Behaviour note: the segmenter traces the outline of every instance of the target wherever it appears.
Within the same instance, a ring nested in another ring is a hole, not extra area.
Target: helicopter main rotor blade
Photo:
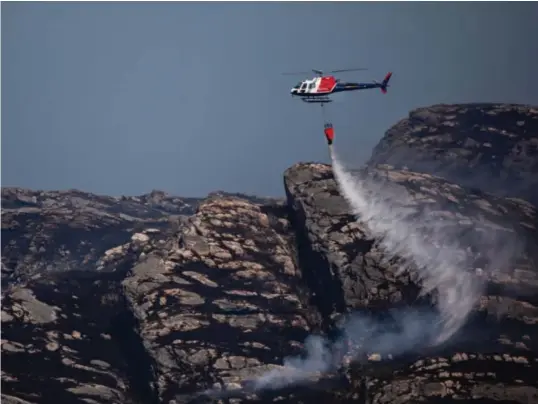
[[[289,72],[281,73],[284,75],[307,75],[312,73],[310,71],[306,71],[304,72]]]
[[[361,71],[368,70],[368,68],[353,68],[349,69],[344,69],[332,70],[329,72],[334,73],[342,72],[355,71]]]
[[[286,72],[281,74],[286,75],[307,75],[312,73],[310,72],[313,72],[318,75],[322,76],[324,73],[324,71],[316,69],[311,69],[311,71],[293,72]],[[341,72],[358,71],[368,70],[368,68],[352,68],[350,69],[340,69],[328,71],[327,73],[337,73]]]

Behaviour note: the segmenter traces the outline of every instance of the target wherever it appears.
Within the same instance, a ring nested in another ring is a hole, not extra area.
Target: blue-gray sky
[[[185,196],[202,196],[214,190],[272,195],[283,195],[282,172],[297,161],[329,162],[319,105],[308,105],[290,97],[289,90],[301,77],[283,76],[282,71],[368,67],[369,71],[346,73],[338,77],[351,80],[381,80],[388,70],[394,72],[388,94],[372,90],[341,95],[328,109],[336,130],[335,144],[349,165],[359,165],[366,160],[386,129],[408,114],[409,109],[432,104],[475,101],[513,102],[538,104],[538,4],[529,2],[427,3],[334,2],[140,3],[57,3],[3,2],[1,11],[2,103],[2,185],[47,189],[76,188],[96,193],[135,195],[158,189]]]

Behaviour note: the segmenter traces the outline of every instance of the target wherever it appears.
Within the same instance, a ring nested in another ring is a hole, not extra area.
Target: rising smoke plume
[[[411,268],[418,276],[422,287],[422,294],[436,294],[436,309],[428,312],[410,308],[394,310],[390,321],[370,318],[357,313],[350,313],[341,325],[341,336],[334,341],[318,336],[310,336],[305,342],[305,356],[285,358],[283,366],[262,375],[249,383],[249,390],[275,389],[310,381],[321,373],[332,371],[341,366],[344,359],[355,361],[366,359],[367,354],[397,355],[429,346],[441,344],[454,335],[464,324],[483,289],[483,283],[469,271],[473,268],[473,258],[465,232],[459,227],[453,226],[438,215],[434,207],[417,212],[413,199],[404,189],[367,176],[358,177],[347,172],[331,148],[334,175],[341,194],[349,204],[353,213],[367,228],[385,250],[388,257],[399,257],[403,260],[400,272]],[[477,244],[484,249],[479,254],[486,255],[500,266],[506,263],[514,251],[505,249],[506,240],[496,240],[495,231],[486,231]],[[497,249],[496,255],[491,252],[495,243],[504,247]]]

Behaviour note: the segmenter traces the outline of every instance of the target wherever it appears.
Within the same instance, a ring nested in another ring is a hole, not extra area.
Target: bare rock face
[[[538,398],[538,390],[536,380],[531,374],[537,370],[536,358],[524,352],[520,355],[501,351],[497,353],[487,354],[472,352],[457,352],[451,355],[422,358],[404,366],[398,367],[377,363],[365,372],[369,375],[366,384],[372,403],[412,403],[416,402],[437,403],[441,402],[445,403],[471,402],[478,403],[534,403]]]
[[[418,229],[423,220],[435,221],[437,232],[452,235],[451,239],[459,242],[468,255],[470,279],[484,282],[482,293],[475,305],[469,321],[458,336],[448,343],[437,347],[424,346],[417,352],[410,351],[405,355],[380,354],[369,351],[367,342],[356,361],[348,370],[351,384],[358,388],[356,382],[363,377],[365,393],[375,403],[438,402],[435,400],[496,400],[525,403],[538,400],[537,382],[527,375],[538,370],[537,322],[538,318],[538,256],[536,248],[538,241],[536,208],[525,201],[501,198],[471,190],[427,174],[395,170],[389,167],[376,167],[355,174],[370,182],[380,205],[392,198],[391,208],[406,213],[396,215],[387,208],[385,218],[376,217],[372,220],[392,220],[390,226],[399,226],[396,219],[414,223],[413,229]],[[293,210],[292,219],[302,251],[302,265],[314,269],[308,279],[324,317],[333,318],[342,312],[377,313],[391,307],[403,310],[407,307],[425,304],[418,296],[423,284],[412,265],[400,274],[397,270],[403,262],[388,253],[381,239],[375,237],[366,223],[349,215],[350,209],[339,194],[330,166],[319,164],[298,164],[285,171],[285,182],[289,203]],[[379,320],[371,315],[359,314],[374,323]],[[401,353],[400,347],[394,345],[393,353]],[[373,339],[372,346],[381,345]],[[432,236],[430,241],[435,244],[436,238]],[[502,262],[502,271],[496,271]],[[439,297],[430,296],[432,302]]]
[[[115,197],[102,196],[76,191],[42,192],[16,188],[2,188],[2,281],[11,283],[42,275],[48,272],[94,270],[97,262],[106,251],[126,242],[138,230],[148,227],[168,226],[174,216],[193,214],[196,207],[196,200],[175,198],[158,191],[138,197]]]
[[[158,191],[135,197],[113,197],[97,195],[74,190],[64,191],[35,191],[19,188],[2,188],[2,280],[9,283],[20,281],[49,272],[92,270],[96,269],[96,264],[105,252],[127,242],[133,234],[144,229],[153,227],[160,228],[174,225],[184,217],[191,215],[196,211],[200,199],[192,198],[180,198]],[[240,195],[245,199],[257,204],[277,202],[279,200],[245,195]],[[218,197],[222,192],[208,197]]]
[[[233,394],[248,380],[281,364],[283,354],[299,354],[304,338],[319,327],[320,321],[316,309],[310,306],[308,292],[301,282],[301,274],[296,263],[296,254],[285,206],[276,204],[263,206],[238,198],[210,197],[200,206],[196,215],[173,226],[150,227],[130,235],[126,242],[107,250],[95,261],[93,270],[50,271],[32,279],[13,284],[3,291],[3,348],[2,399],[11,402],[46,403],[52,393],[58,403],[89,402],[106,403],[151,402],[188,402],[201,399]],[[297,402],[291,393],[279,393],[275,396]],[[256,395],[247,396],[240,391],[241,400],[260,400]]]
[[[58,403],[126,403],[155,402],[150,383],[152,376],[141,342],[135,331],[135,318],[128,308],[121,282],[143,252],[143,240],[159,230],[154,227],[132,235],[126,243],[107,250],[93,265],[79,270],[51,270],[30,279],[4,286],[2,290],[2,400],[9,403],[48,403],[52,399]]]
[[[395,270],[389,270],[381,263],[384,257],[383,252],[367,234],[366,229],[358,223],[350,213],[350,209],[347,203],[340,195],[330,166],[319,164],[298,164],[288,169],[285,174],[285,186],[289,201],[294,213],[294,224],[303,253],[304,265],[312,269],[308,279],[326,318],[356,308],[365,307],[377,300],[393,302],[401,301],[407,292],[407,300],[416,298],[419,288],[410,281],[409,276],[396,278],[393,274]]]
[[[368,164],[372,166],[380,164],[388,164],[398,168],[406,167],[410,170],[438,175],[459,184],[474,187],[503,196],[520,197],[538,205],[538,107],[513,104],[458,104],[456,105],[436,105],[411,111],[408,118],[402,120],[388,130],[383,138],[374,149]]]
[[[74,272],[49,275],[24,285],[15,286],[2,295],[2,401],[10,403],[46,403],[52,400],[57,403],[133,403],[130,391],[129,372],[122,347],[118,342],[118,334],[126,323],[120,319],[121,297],[118,290],[119,280],[117,274],[110,273],[96,277],[95,272]]]
[[[308,303],[308,294],[301,284],[301,274],[296,264],[294,250],[288,239],[289,222],[278,213],[237,198],[216,198],[204,202],[178,235],[162,237],[159,241],[140,240],[154,245],[132,270],[130,276],[123,282],[129,305],[139,322],[139,333],[153,365],[156,380],[155,389],[160,402],[183,402],[186,398],[209,389],[214,391],[239,389],[245,381],[263,373],[278,365],[283,354],[298,354],[304,338],[317,326],[316,312]]]
[[[387,210],[387,217],[374,219],[379,222],[393,218],[409,223],[416,222],[412,229],[420,228],[420,220],[434,222],[443,240],[458,241],[462,249],[466,248],[478,275],[489,279],[491,288],[511,288],[524,292],[530,296],[538,292],[538,277],[537,273],[538,251],[537,212],[534,206],[523,200],[503,198],[471,190],[427,174],[403,171],[381,166],[359,174],[374,185],[367,192],[377,191],[380,203],[389,198],[388,207],[402,211],[401,216]],[[408,271],[398,276],[394,274],[402,263],[391,258],[371,235],[366,224],[350,215],[350,208],[339,192],[330,166],[319,164],[298,164],[285,171],[285,183],[290,205],[294,210],[295,228],[309,250],[305,258],[316,260],[307,264],[317,269],[310,276],[317,293],[326,294],[334,311],[341,312],[351,308],[366,307],[381,302],[415,301],[419,286],[409,277],[414,275]],[[501,273],[488,272],[487,268],[496,269],[497,261],[491,261],[504,249],[511,257],[513,262],[504,262],[507,270]],[[330,294],[327,285],[332,285]]]

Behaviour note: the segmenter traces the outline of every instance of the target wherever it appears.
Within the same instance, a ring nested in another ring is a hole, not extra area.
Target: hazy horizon
[[[336,131],[335,145],[347,165],[362,165],[387,129],[415,108],[441,103],[496,102],[538,105],[538,31],[536,3],[389,3],[331,2],[213,3],[3,2],[2,7],[2,185],[47,190],[74,189],[106,195],[141,195],[155,189],[186,197],[202,197],[214,191],[238,192],[263,196],[284,196],[282,173],[298,161],[330,162],[323,131],[323,119],[318,105],[308,105],[290,96],[289,89],[304,76],[282,76],[287,71],[365,67],[369,70],[340,74],[341,79],[357,81],[381,80],[389,70],[394,73],[386,96],[376,89],[341,95],[327,108]]]

